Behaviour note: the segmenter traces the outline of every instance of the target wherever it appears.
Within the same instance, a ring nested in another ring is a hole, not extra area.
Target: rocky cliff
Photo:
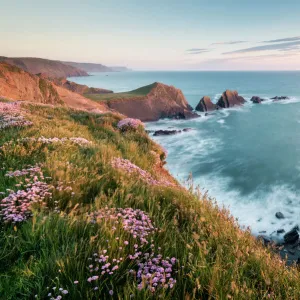
[[[29,73],[17,67],[2,62],[0,65],[0,95],[1,97],[13,100],[20,100],[38,103],[62,105],[66,105],[72,108],[93,111],[107,111],[108,109],[105,104],[95,102],[69,90],[55,85],[55,84],[48,80]]]
[[[112,95],[112,98],[106,102],[108,107],[132,118],[137,118],[143,121],[155,121],[161,118],[181,118],[181,119],[197,117],[198,115],[192,112],[192,109],[189,105],[181,90],[171,86],[156,82],[154,84],[141,88],[138,90],[129,92],[123,96],[119,94]],[[139,94],[138,91],[147,91],[143,94]]]
[[[206,96],[204,96],[200,101],[196,107],[195,110],[202,112],[204,112],[216,110],[216,105],[212,103],[210,97]]]
[[[237,106],[241,105],[246,102],[244,98],[240,96],[239,96],[237,91],[226,90],[219,99],[217,103],[217,106],[220,108],[228,108],[233,106]]]
[[[62,78],[73,76],[88,76],[88,73],[85,71],[69,65],[67,65],[61,62],[52,60],[37,58],[33,58],[25,57],[27,58],[17,57],[0,57],[0,62],[5,62],[11,65],[14,65],[28,72],[33,74],[37,74],[41,73],[45,76],[52,78]]]

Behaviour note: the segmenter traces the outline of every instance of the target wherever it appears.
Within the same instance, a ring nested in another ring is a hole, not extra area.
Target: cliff
[[[37,103],[63,105],[63,104],[76,109],[80,109],[92,111],[95,110],[107,111],[108,110],[105,104],[95,102],[82,96],[81,95],[68,90],[62,87],[57,86],[47,79],[29,73],[15,66],[2,62],[0,65],[0,96],[13,100],[24,100]]]
[[[71,91],[82,95],[87,94],[104,94],[113,93],[113,91],[105,89],[99,88],[88,87],[87,85],[81,85],[63,78],[60,79],[56,78],[51,81],[55,84],[55,85],[60,86]]]
[[[96,63],[85,63],[75,62],[63,61],[62,63],[78,68],[87,72],[120,72],[129,71],[129,69],[125,67],[121,66],[106,66],[102,64]]]
[[[29,100],[35,102],[53,104],[63,103],[61,99],[52,83],[47,80],[43,78],[40,78],[25,71],[15,66],[10,65],[6,63],[0,63],[0,96],[15,100]]]
[[[0,102],[0,115],[4,113],[6,117],[0,117],[0,224],[1,228],[0,243],[0,299],[7,299],[144,299],[232,299],[250,300],[265,299],[299,299],[300,283],[299,267],[295,266],[288,268],[283,260],[251,235],[250,230],[241,230],[236,221],[223,207],[216,207],[214,199],[209,199],[204,189],[199,189],[197,194],[181,187],[163,167],[166,155],[162,148],[149,138],[142,126],[128,131],[118,129],[120,117],[114,114],[98,114],[24,103],[17,105]]]
[[[139,119],[143,121],[155,121],[161,118],[177,118],[181,119],[198,117],[198,115],[193,112],[181,90],[171,86],[156,82],[150,85],[142,87],[138,89],[124,93],[119,93],[104,95],[85,95],[93,100],[105,102],[108,107],[121,113],[129,117]]]
[[[37,74],[41,73],[45,76],[52,78],[62,78],[74,76],[88,76],[88,73],[85,71],[58,61],[39,58],[19,57],[0,57],[0,62],[5,62],[9,64],[14,65],[28,72],[33,74]]]

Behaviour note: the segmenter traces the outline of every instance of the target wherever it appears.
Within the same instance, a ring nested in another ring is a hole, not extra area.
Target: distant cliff
[[[102,64],[96,63],[88,63],[70,62],[62,62],[62,63],[78,68],[87,72],[120,72],[129,71],[129,69],[125,67],[121,66],[111,67],[106,66]]]
[[[85,63],[71,62],[67,62],[63,61],[62,63],[73,67],[78,68],[85,71],[86,72],[113,72],[113,69],[104,65],[100,64],[90,63]]]
[[[41,73],[46,76],[53,78],[57,78],[75,76],[88,76],[88,73],[85,71],[58,61],[38,58],[20,57],[6,57],[0,56],[0,62],[5,62],[11,65],[14,65],[28,72],[33,74],[37,74]]]

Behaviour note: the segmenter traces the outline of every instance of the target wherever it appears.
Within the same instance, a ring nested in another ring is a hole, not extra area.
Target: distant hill
[[[62,63],[78,68],[87,72],[118,72],[131,71],[126,67],[121,66],[109,67],[101,64],[95,63],[84,63],[72,62],[68,62],[62,61]]]
[[[63,63],[58,61],[39,58],[21,57],[8,57],[0,56],[0,62],[5,62],[11,65],[14,65],[32,74],[39,74],[41,73],[47,77],[56,78],[76,76],[88,76],[87,72],[83,70]]]

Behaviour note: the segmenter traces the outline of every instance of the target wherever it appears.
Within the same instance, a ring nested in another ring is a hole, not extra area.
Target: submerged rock
[[[252,103],[257,103],[258,104],[262,102],[263,101],[265,100],[263,99],[262,99],[258,96],[253,96],[250,101],[254,102]]]
[[[282,100],[287,100],[290,98],[286,96],[276,96],[272,98],[271,99],[275,101]]]
[[[275,214],[276,218],[280,219],[284,219],[285,218],[283,214],[284,213],[279,212],[275,212],[277,213]]]
[[[212,111],[217,109],[216,105],[212,103],[210,97],[206,96],[204,96],[199,102],[195,109],[197,111],[203,112]]]
[[[297,242],[299,239],[299,235],[298,231],[299,229],[297,225],[296,227],[295,227],[284,235],[284,242],[287,244],[291,244]]]
[[[227,108],[235,106],[239,106],[245,103],[246,101],[243,97],[239,96],[237,91],[226,90],[222,95],[219,100],[218,99],[217,106],[220,108]]]
[[[181,133],[181,130],[158,130],[154,132],[154,136],[170,135],[175,135],[173,134]]]

